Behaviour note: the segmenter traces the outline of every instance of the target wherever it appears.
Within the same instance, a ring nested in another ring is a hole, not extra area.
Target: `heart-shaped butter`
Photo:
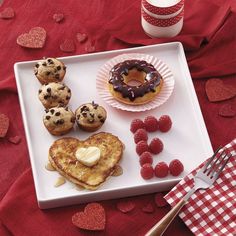
[[[94,146],[91,146],[87,148],[78,148],[75,154],[76,158],[83,164],[90,167],[96,165],[98,162],[100,158],[100,149]]]
[[[123,145],[121,141],[115,136],[109,133],[104,132],[100,132],[91,136],[87,139],[82,141],[75,138],[67,137],[56,140],[52,145],[49,150],[49,160],[52,166],[62,175],[72,182],[81,186],[87,189],[95,190],[103,183],[105,182],[108,177],[112,175],[123,154]],[[91,147],[93,147],[89,155],[92,153],[94,159],[92,162],[98,157],[94,158],[99,153],[96,148],[98,148],[100,152],[100,157],[96,165],[91,166],[87,166],[77,159],[76,154],[77,150],[91,150]]]

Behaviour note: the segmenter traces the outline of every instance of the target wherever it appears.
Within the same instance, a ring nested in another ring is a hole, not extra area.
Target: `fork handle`
[[[147,236],[161,236],[165,231],[169,225],[173,220],[179,212],[181,209],[185,204],[187,200],[184,198],[182,198],[165,216],[156,224],[144,235]]]

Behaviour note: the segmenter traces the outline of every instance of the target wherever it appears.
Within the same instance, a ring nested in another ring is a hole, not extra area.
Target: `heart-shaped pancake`
[[[209,79],[206,83],[205,88],[207,96],[209,100],[209,101],[214,102],[226,100],[234,97],[235,95],[236,97],[236,88],[234,88],[231,86],[224,84],[222,80],[218,79]]]
[[[25,33],[18,36],[17,40],[17,44],[23,47],[30,48],[41,48],[44,46],[46,38],[46,32],[44,28],[40,27],[34,27],[28,32],[30,33]]]
[[[104,230],[105,226],[106,219],[105,216],[105,211],[101,204],[95,203],[90,203],[85,207],[84,212],[79,212],[73,215],[72,218],[72,223],[76,226],[82,229],[91,230]]]
[[[55,141],[52,145],[49,150],[49,160],[52,166],[62,175],[72,182],[81,186],[87,189],[94,190],[98,188],[109,176],[111,176],[122,156],[123,152],[123,145],[121,141],[115,136],[109,133],[104,132],[100,132],[91,136],[87,139],[83,141],[73,138],[68,137],[59,139]],[[80,148],[87,148],[89,147],[96,147],[100,149],[100,158],[96,165],[92,166],[87,166],[77,160],[75,153]]]

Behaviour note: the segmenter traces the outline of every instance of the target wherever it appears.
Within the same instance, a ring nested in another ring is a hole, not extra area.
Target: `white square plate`
[[[59,175],[56,171],[49,171],[45,169],[48,159],[48,151],[50,146],[58,137],[53,136],[48,133],[43,124],[42,119],[44,112],[44,108],[38,99],[38,91],[41,86],[34,75],[33,70],[36,61],[22,62],[16,63],[14,67],[18,91],[29,151],[38,203],[40,208],[49,208],[93,201],[137,195],[167,190],[174,186],[178,181],[212,154],[212,147],[206,129],[195,92],[187,64],[182,44],[178,42],[120,50],[110,51],[85,55],[75,56],[60,58],[67,66],[67,70],[64,82],[72,91],[72,97],[68,106],[74,111],[79,106],[84,103],[94,101],[105,107],[109,116],[102,128],[97,132],[102,131],[109,132],[117,136],[122,140],[126,147],[123,157],[120,163],[123,169],[123,175],[116,177],[110,177],[97,191],[79,190],[74,185],[67,180],[66,184],[56,188],[54,185]],[[142,53],[152,55],[163,61],[170,69],[174,75],[175,83],[175,87],[173,93],[166,103],[155,109],[145,112],[139,112],[137,113],[118,110],[107,105],[99,96],[96,90],[96,78],[98,70],[109,60],[116,56],[125,53]],[[149,134],[149,142],[154,137],[158,137],[164,142],[164,149],[161,154],[154,156],[154,165],[159,161],[164,161],[168,163],[174,158],[178,158],[183,162],[185,169],[181,176],[175,177],[170,175],[162,179],[154,177],[150,180],[144,180],[140,175],[140,168],[138,156],[135,151],[135,145],[133,141],[133,135],[129,130],[132,119],[137,118],[143,119],[148,115],[154,115],[159,118],[162,114],[167,114],[171,116],[173,123],[172,129],[166,133],[155,132]],[[82,131],[75,127],[74,131],[64,136],[69,136],[76,137],[82,140],[87,138],[91,134]]]

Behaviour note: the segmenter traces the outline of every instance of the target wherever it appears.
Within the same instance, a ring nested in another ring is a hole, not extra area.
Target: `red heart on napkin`
[[[236,115],[236,111],[234,110],[233,109],[231,105],[229,104],[225,104],[221,106],[219,110],[219,115],[225,117],[234,117]]]
[[[101,205],[97,203],[90,203],[85,207],[84,212],[79,212],[73,215],[72,218],[72,223],[76,226],[82,229],[91,230],[104,230],[105,228],[105,224],[106,220],[105,215],[105,211],[102,205]]]
[[[62,21],[64,18],[64,14],[60,13],[55,13],[53,16],[54,21],[58,23]]]
[[[226,100],[232,98],[236,95],[236,89],[231,86],[225,85],[222,80],[218,79],[209,79],[206,83],[205,88],[208,99],[212,102],[214,102]]]
[[[23,47],[30,48],[42,48],[44,45],[46,38],[46,32],[44,28],[40,27],[34,27],[28,32],[30,33],[25,33],[18,36],[17,40],[17,44]]]
[[[0,11],[0,18],[5,19],[9,19],[13,18],[15,14],[13,9],[11,7],[7,7],[9,8],[5,8],[1,13]]]
[[[74,52],[75,50],[75,45],[73,40],[69,39],[65,39],[63,43],[59,45],[61,46],[60,47],[61,51],[66,52]]]
[[[78,42],[82,43],[86,41],[88,37],[85,33],[78,33],[77,32],[76,37],[78,41]]]
[[[5,136],[8,130],[9,126],[9,118],[4,114],[0,114],[0,138],[6,137]]]

